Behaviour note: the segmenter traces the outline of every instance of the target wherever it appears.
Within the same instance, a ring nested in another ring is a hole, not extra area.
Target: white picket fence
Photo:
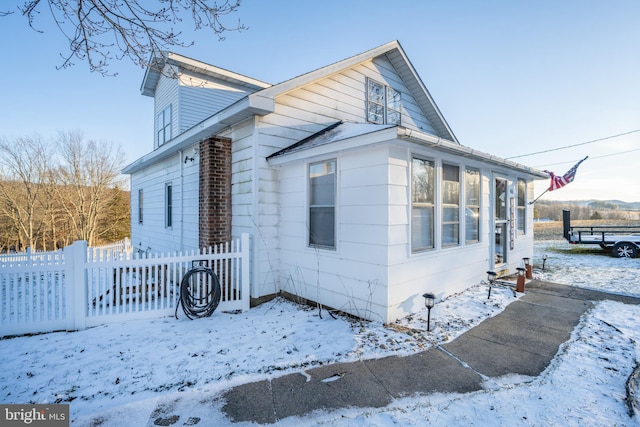
[[[38,253],[39,257],[0,259],[0,337],[60,330],[79,330],[102,324],[147,318],[156,318],[173,315],[178,304],[180,283],[185,274],[194,266],[204,265],[211,268],[218,277],[222,288],[222,299],[216,311],[245,311],[249,309],[249,234],[243,234],[239,239],[211,248],[183,253],[148,255],[135,253],[130,246],[124,252],[113,248],[97,251],[93,248],[87,248],[86,242],[78,241],[63,250],[50,253]]]

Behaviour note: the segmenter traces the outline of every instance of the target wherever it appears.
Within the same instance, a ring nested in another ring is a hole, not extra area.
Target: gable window
[[[517,231],[523,235],[526,231],[526,191],[527,185],[525,179],[518,179],[517,182]]]
[[[138,192],[138,220],[139,224],[143,224],[143,189],[139,189]]]
[[[172,138],[171,131],[171,104],[158,114],[157,119],[156,127],[157,131],[157,146],[161,146]]]
[[[443,164],[442,167],[442,247],[459,245],[460,241],[459,235],[460,223],[460,175],[458,166]]]
[[[384,85],[371,79],[367,79],[367,121],[378,124],[401,124],[401,93],[393,88]]]
[[[310,164],[309,169],[309,245],[315,247],[335,249],[335,215],[336,193],[336,159]]]
[[[173,211],[172,183],[167,183],[165,186],[165,227],[169,228],[172,227],[172,209]]]
[[[429,160],[418,158],[412,158],[412,175],[411,190],[412,210],[411,233],[412,253],[434,248],[434,205],[435,183],[435,173],[434,162]]]
[[[466,168],[465,173],[465,178],[464,182],[465,188],[465,243],[479,243],[480,206],[480,173],[478,169]]]

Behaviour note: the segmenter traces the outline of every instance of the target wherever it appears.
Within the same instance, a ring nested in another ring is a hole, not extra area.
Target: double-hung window
[[[465,188],[465,243],[475,243],[479,242],[480,206],[480,174],[479,170],[471,168],[466,168],[464,184]]]
[[[169,105],[158,114],[157,119],[156,125],[157,139],[157,147],[161,146],[172,138],[171,125],[171,116],[172,112],[171,105]]]
[[[336,245],[335,220],[336,190],[337,181],[336,178],[336,159],[310,164],[309,169],[309,246],[331,249],[335,249]]]
[[[371,79],[367,79],[367,121],[378,124],[401,124],[401,93],[389,86],[382,84]]]
[[[167,183],[165,186],[165,228],[172,228],[173,200],[173,188],[172,183]]]
[[[435,170],[433,161],[419,158],[412,158],[412,170],[411,195],[412,205],[411,236],[412,252],[418,252],[434,248],[434,240],[435,178]]]
[[[143,189],[139,189],[138,192],[138,222],[139,224],[143,224]]]
[[[527,185],[525,179],[518,179],[517,182],[517,231],[523,235],[526,231],[526,195]]]
[[[445,247],[459,245],[460,243],[459,233],[460,227],[460,179],[459,166],[444,164],[442,166],[442,246]]]

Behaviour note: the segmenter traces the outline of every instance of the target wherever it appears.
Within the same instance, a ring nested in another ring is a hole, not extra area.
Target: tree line
[[[21,251],[28,247],[37,250],[54,250],[68,245],[77,240],[86,240],[90,246],[116,241],[128,236],[130,232],[129,193],[126,189],[126,181],[120,173],[124,160],[122,150],[110,143],[88,140],[78,131],[59,133],[56,137],[49,139],[33,136],[0,139],[0,252]]]
[[[562,221],[562,212],[565,208],[571,211],[571,218],[575,220],[607,220],[614,221],[618,220],[631,221],[636,221],[640,220],[640,211],[635,204],[613,201],[596,201],[598,200],[580,202],[576,201],[556,201],[538,200],[534,206],[534,217],[537,219],[546,219],[556,221]]]

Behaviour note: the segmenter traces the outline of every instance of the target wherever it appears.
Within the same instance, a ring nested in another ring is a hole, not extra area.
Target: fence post
[[[77,241],[64,249],[65,257],[65,275],[66,297],[66,310],[67,330],[82,330],[86,328],[87,305],[87,287],[85,269],[87,258],[87,252],[88,246],[86,241]]]
[[[241,233],[241,257],[242,261],[241,268],[241,309],[243,312],[250,310],[250,239],[248,233]]]

